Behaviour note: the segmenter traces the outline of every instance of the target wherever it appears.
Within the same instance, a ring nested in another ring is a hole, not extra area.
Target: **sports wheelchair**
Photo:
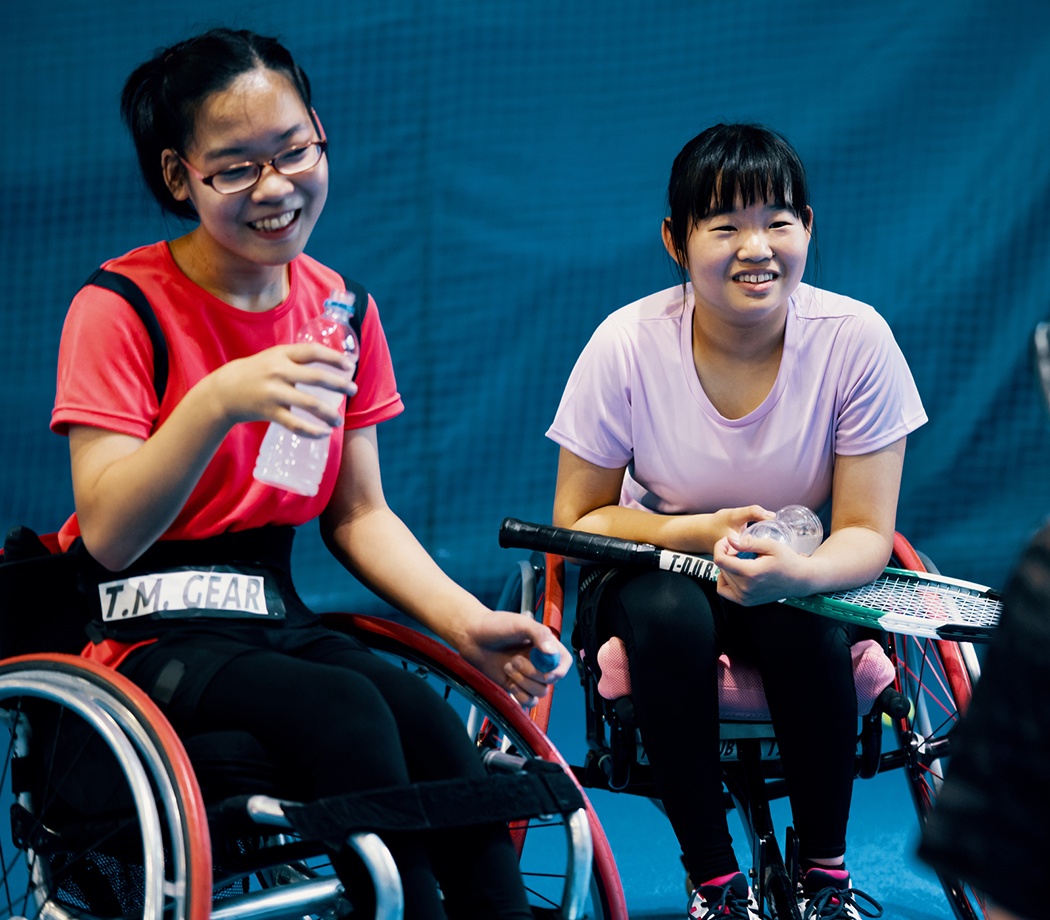
[[[939,791],[950,755],[952,729],[966,710],[981,669],[973,647],[967,643],[881,633],[854,647],[854,672],[860,713],[855,776],[867,779],[886,769],[903,769],[921,825],[925,821]],[[777,917],[799,919],[794,895],[799,847],[792,828],[787,828],[783,854],[776,839],[769,802],[788,794],[758,672],[745,662],[731,662],[724,657],[720,667],[720,737],[726,807],[737,809],[752,851],[751,883],[761,909],[770,904]],[[612,641],[599,650],[601,678],[588,667],[585,657],[577,647],[577,669],[585,694],[587,752],[584,764],[571,767],[583,787],[642,796],[661,806],[632,709],[625,652]],[[534,553],[530,559],[521,561],[506,581],[500,608],[532,610],[560,633],[563,620],[566,560],[559,555]],[[952,911],[961,920],[985,917],[984,897],[955,877],[938,876]],[[937,573],[930,560],[912,548],[903,535],[895,534],[892,566]],[[532,715],[545,730],[551,702],[550,693]],[[891,723],[896,743],[892,750],[882,751],[883,725]]]
[[[376,651],[424,679],[470,719],[477,746],[491,776],[467,789],[467,781],[418,783],[301,805],[282,797],[282,778],[255,738],[244,732],[215,732],[180,739],[147,694],[117,672],[63,651],[83,643],[82,624],[42,623],[27,633],[23,626],[34,611],[33,596],[75,588],[76,572],[54,559],[0,560],[0,722],[6,727],[0,774],[4,811],[10,811],[10,828],[0,828],[0,918],[142,918],[148,920],[277,920],[283,918],[401,917],[403,903],[398,872],[380,836],[385,830],[420,830],[508,820],[536,917],[578,918],[592,902],[598,918],[623,900],[615,865],[599,821],[561,756],[514,699],[445,646],[415,630],[389,620],[345,614],[326,614],[327,626],[352,633]],[[327,850],[346,841],[358,854],[371,880],[371,891],[347,892],[327,862]],[[15,567],[46,563],[46,581],[9,578]],[[53,554],[58,548],[51,536],[43,538]]]

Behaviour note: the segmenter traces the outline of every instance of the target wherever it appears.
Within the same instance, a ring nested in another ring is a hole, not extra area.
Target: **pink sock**
[[[726,875],[712,879],[702,884],[700,887],[726,885],[730,879],[737,875],[739,870],[737,870]]]

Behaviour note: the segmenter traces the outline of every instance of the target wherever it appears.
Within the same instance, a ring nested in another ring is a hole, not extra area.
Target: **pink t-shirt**
[[[274,345],[292,343],[303,322],[321,313],[326,295],[344,284],[338,274],[303,254],[290,263],[290,294],[281,305],[261,313],[247,312],[225,303],[189,280],[176,265],[166,242],[161,241],[105,263],[105,268],[128,276],[143,290],[159,321],[169,352],[169,377],[163,402],[158,407],[153,384],[153,351],[144,326],[130,305],[117,294],[94,286],[83,288],[75,297],[66,318],[60,346],[57,393],[50,427],[65,435],[70,424],[84,424],[145,439],[165,421],[189,389],[210,372],[232,360],[252,355]],[[252,474],[267,422],[236,424],[225,438],[178,517],[161,539],[194,539],[271,524],[300,525],[320,515],[332,494],[342,456],[341,429],[332,436],[327,466],[317,496],[305,497],[255,481]],[[362,329],[357,394],[346,404],[345,423],[348,428],[365,428],[399,414],[404,408],[396,386],[387,343],[374,302],[370,298]],[[60,546],[66,550],[80,531],[74,514],[60,530]]]
[[[868,305],[803,284],[790,298],[781,366],[773,388],[761,405],[743,418],[730,420],[720,415],[704,392],[694,366],[691,334],[694,303],[691,288],[672,287],[626,306],[610,315],[598,328],[574,366],[548,437],[578,456],[602,468],[626,467],[620,505],[668,514],[709,512],[756,503],[772,511],[794,502],[819,510],[830,497],[835,455],[861,455],[881,449],[920,427],[927,419],[908,366],[885,321]]]

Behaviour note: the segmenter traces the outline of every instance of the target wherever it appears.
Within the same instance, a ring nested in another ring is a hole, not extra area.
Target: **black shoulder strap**
[[[154,355],[154,384],[158,405],[162,402],[166,390],[169,368],[168,350],[162,329],[150,304],[144,293],[130,278],[118,273],[99,268],[87,280],[83,286],[93,285],[109,290],[119,295],[131,305],[142,322],[150,339]],[[349,320],[360,342],[363,320],[368,308],[369,298],[367,290],[357,282],[337,273],[343,281],[345,290],[355,295],[354,311]]]
[[[119,295],[130,304],[144,325],[152,345],[154,356],[154,387],[159,405],[163,399],[167,384],[169,367],[167,345],[158,321],[148,300],[138,286],[126,276],[99,268],[89,277],[84,286],[92,285],[109,290]]]
[[[368,308],[369,298],[367,290],[357,282],[340,274],[346,291],[355,295],[354,309],[350,319],[350,324],[357,336],[359,343],[361,340],[361,333],[364,318]],[[356,378],[360,364],[360,361],[354,371],[354,378]]]

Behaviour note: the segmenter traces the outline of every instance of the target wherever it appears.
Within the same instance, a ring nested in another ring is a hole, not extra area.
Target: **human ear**
[[[807,234],[812,235],[814,217],[812,208],[808,206],[805,207],[803,216],[804,220],[804,224]]]
[[[681,262],[673,240],[671,219],[668,217],[663,220],[661,228],[662,237],[665,248],[672,259],[681,266]]]
[[[175,200],[184,201],[189,197],[185,170],[178,155],[174,149],[169,148],[162,151],[161,158],[162,173],[166,185]]]

